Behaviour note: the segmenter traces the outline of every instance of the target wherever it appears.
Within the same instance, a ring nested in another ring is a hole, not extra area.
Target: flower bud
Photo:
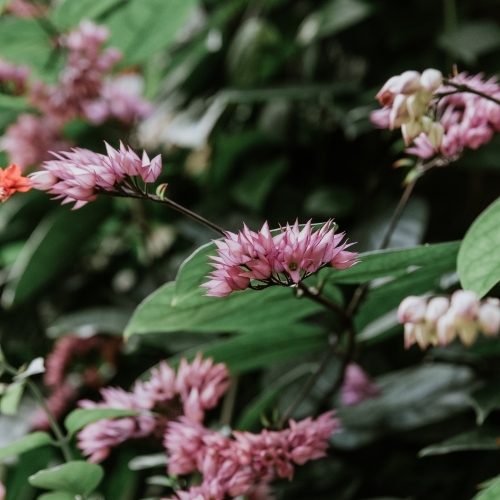
[[[417,326],[413,323],[405,323],[404,326],[404,345],[405,349],[409,349],[416,341],[415,334],[415,328]]]
[[[416,296],[409,296],[404,299],[400,304],[398,308],[397,314],[397,318],[400,323],[418,323],[424,320],[427,306],[426,300],[424,298]]]
[[[427,137],[432,146],[437,150],[440,146],[443,139],[444,133],[444,128],[442,124],[438,122],[432,122],[430,129],[427,133]]]
[[[430,323],[435,324],[441,316],[442,316],[448,311],[449,307],[449,300],[444,297],[435,297],[429,301],[425,315],[425,319]]]
[[[389,119],[389,126],[390,130],[394,130],[395,128],[399,128],[408,117],[407,104],[406,106],[407,97],[401,94],[397,94],[394,100],[393,106],[390,112]]]
[[[421,99],[418,93],[417,94],[413,94],[408,97],[406,102],[407,108],[408,113],[410,117],[416,120],[420,117],[425,113],[427,108],[427,104]]]
[[[38,171],[33,173],[29,175],[30,181],[30,185],[36,189],[41,190],[49,190],[58,182],[58,178],[51,173],[47,171]]]
[[[472,291],[460,290],[456,290],[453,294],[451,298],[451,305],[456,315],[468,320],[473,320],[475,317],[479,309],[479,301],[476,293]]]
[[[484,302],[480,307],[477,315],[479,324],[484,333],[488,335],[498,335],[500,328],[500,309],[498,306],[488,302]]]
[[[376,98],[382,106],[388,106],[392,105],[396,93],[399,88],[399,84],[400,76],[393,76],[384,84],[380,91],[376,94]]]
[[[453,341],[456,335],[455,315],[452,310],[448,310],[448,312],[439,318],[436,326],[437,334],[439,345],[445,346],[446,345]]]
[[[414,120],[410,120],[402,124],[401,129],[402,127],[402,133],[404,141],[406,146],[408,146],[412,140],[416,138],[423,131],[422,124],[418,121]]]
[[[405,71],[400,75],[398,83],[399,88],[397,93],[408,94],[406,95],[412,94],[418,91],[421,87],[420,78],[421,76],[419,72],[415,71]]]
[[[420,121],[422,128],[423,132],[426,134],[428,134],[431,129],[432,125],[433,122],[431,118],[427,116],[422,116],[421,118],[420,116]]]
[[[469,346],[473,344],[477,337],[479,333],[476,322],[457,315],[455,322],[457,327],[457,331],[460,338],[464,345]]]
[[[415,325],[415,338],[419,346],[422,350],[426,348],[430,343],[434,344],[438,343],[437,342],[434,337],[432,330],[429,326],[424,323],[420,323]]]
[[[442,83],[443,78],[442,74],[439,70],[433,69],[426,69],[422,74],[420,78],[420,85],[428,91],[433,92],[438,89],[438,88]]]

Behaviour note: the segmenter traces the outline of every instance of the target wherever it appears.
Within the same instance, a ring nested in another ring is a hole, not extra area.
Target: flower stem
[[[484,98],[493,102],[500,105],[500,100],[479,90],[476,90],[464,84],[456,83],[448,79],[443,79],[443,83],[454,88],[459,92],[466,92],[474,94]],[[447,95],[446,93],[442,94],[439,94],[439,97],[443,97]],[[457,92],[452,92],[455,93]]]
[[[26,384],[31,391],[35,399],[46,415],[56,438],[57,444],[61,450],[66,462],[69,462],[73,460],[73,456],[67,441],[59,424],[46,404],[45,399],[36,384],[28,377],[26,379]],[[13,367],[4,361],[1,362],[3,366],[8,373],[14,376],[18,375],[18,371]]]

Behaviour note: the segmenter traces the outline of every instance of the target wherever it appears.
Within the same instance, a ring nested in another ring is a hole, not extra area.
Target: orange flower
[[[0,201],[3,202],[7,201],[11,195],[18,191],[21,192],[26,192],[31,189],[29,177],[22,177],[21,169],[17,164],[12,164],[4,170],[0,169]]]

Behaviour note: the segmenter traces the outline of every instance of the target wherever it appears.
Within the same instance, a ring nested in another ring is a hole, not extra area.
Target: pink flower
[[[74,208],[76,209],[95,199],[99,193],[120,194],[119,186],[124,183],[128,183],[128,177],[140,175],[145,182],[154,182],[161,171],[161,154],[150,160],[147,154],[144,152],[141,160],[134,151],[120,143],[120,150],[116,150],[107,144],[106,145],[108,155],[99,154],[86,149],[75,148],[68,152],[52,153],[57,159],[44,162],[42,168],[50,174],[37,172],[30,175],[31,185],[36,189],[45,190],[49,193],[57,195],[55,199],[63,198],[62,204],[76,202]],[[129,189],[133,189],[133,184],[128,184]]]
[[[318,230],[314,232],[310,221],[300,230],[297,220],[293,226],[288,225],[273,237],[266,222],[259,232],[253,232],[245,225],[243,230],[237,234],[226,232],[226,238],[214,241],[217,247],[218,256],[211,256],[212,266],[216,269],[207,277],[211,280],[201,285],[209,290],[205,295],[220,297],[225,296],[236,290],[242,290],[251,286],[251,279],[260,282],[259,287],[275,285],[293,286],[325,266],[331,266],[341,270],[352,266],[357,263],[357,254],[344,250],[349,246],[346,242],[341,243],[345,233],[336,234],[331,227],[333,221],[329,220]]]
[[[8,127],[4,135],[0,140],[0,148],[8,153],[10,161],[17,164],[23,169],[27,167],[37,165],[51,157],[50,150],[67,150],[70,146],[67,142],[63,140],[57,127],[49,121],[42,117],[37,117],[30,114],[22,114],[18,117],[17,121]]]
[[[227,391],[229,384],[229,374],[225,365],[221,363],[214,365],[211,358],[203,360],[200,352],[190,365],[184,357],[180,362],[175,383],[176,390],[179,394],[184,405],[184,412],[187,417],[195,421],[201,421],[204,416],[204,411],[215,407],[222,396]]]
[[[12,0],[7,3],[7,11],[16,16],[25,18],[36,17],[43,17],[47,9],[47,6],[43,4],[35,4],[30,1],[26,0]]]
[[[424,298],[415,296],[409,296],[403,300],[398,308],[398,321],[401,323],[418,323],[424,319],[427,306],[427,302]]]
[[[0,59],[0,84],[13,84],[13,90],[12,88],[14,94],[22,94],[25,90],[28,77],[30,72],[30,68],[26,66],[15,65],[8,62]]]
[[[4,500],[6,495],[6,490],[4,485],[0,481],[0,500]]]
[[[358,404],[369,398],[379,396],[381,392],[377,386],[371,382],[365,372],[361,368],[360,366],[354,363],[350,363],[346,368],[344,380],[341,390],[341,400],[343,405],[348,406],[353,406]]]
[[[490,299],[485,302],[481,304],[477,314],[477,318],[480,326],[484,333],[488,335],[497,335],[500,329],[500,310],[498,302],[499,301]]]

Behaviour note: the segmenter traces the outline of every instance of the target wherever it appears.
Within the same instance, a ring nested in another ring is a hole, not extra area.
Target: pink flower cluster
[[[34,17],[43,17],[47,9],[47,5],[40,3],[36,2],[32,2],[28,0],[12,0],[8,2],[6,7],[8,12],[16,16],[21,17],[27,18]]]
[[[427,160],[439,154],[448,159],[456,158],[465,148],[476,149],[490,141],[495,132],[500,131],[500,105],[476,94],[442,83],[442,74],[436,70],[428,69],[421,74],[415,71],[407,71],[400,75],[390,78],[376,96],[384,108],[371,113],[371,120],[377,127],[393,129],[401,126],[406,145],[413,141],[412,147],[406,149],[406,152]],[[469,76],[464,72],[448,80],[453,84],[466,87],[500,100],[500,87],[496,76],[485,81],[482,74]]]
[[[136,120],[147,117],[152,111],[152,105],[141,98],[142,80],[138,75],[123,75],[111,78],[110,72],[121,56],[120,50],[113,48],[103,49],[103,44],[109,37],[109,31],[106,27],[97,25],[85,19],[78,28],[59,38],[59,45],[68,50],[66,65],[61,72],[56,84],[48,84],[39,80],[33,82],[27,92],[30,104],[42,114],[39,118],[29,114],[20,115],[17,121],[7,129],[0,145],[9,155],[12,162],[16,162],[23,168],[35,165],[47,159],[48,151],[68,150],[70,146],[63,138],[61,132],[63,126],[71,120],[79,118],[98,125],[109,119],[116,119],[127,125],[133,124]],[[17,68],[18,88],[22,85],[24,90],[27,75]],[[0,82],[2,82],[2,67],[0,63]],[[7,70],[7,76],[12,75],[13,69]]]
[[[353,406],[358,404],[369,398],[378,397],[381,393],[380,389],[373,383],[370,380],[360,366],[355,363],[349,363],[345,371],[344,380],[341,389],[341,401],[344,406]]]
[[[30,174],[30,182],[32,187],[56,195],[56,199],[63,199],[62,204],[75,202],[74,209],[84,206],[87,202],[95,200],[99,193],[106,192],[120,195],[124,185],[128,185],[134,190],[134,185],[130,183],[130,178],[140,176],[145,183],[154,182],[160,174],[162,166],[161,154],[150,160],[144,150],[141,158],[133,151],[120,143],[120,149],[116,150],[106,143],[107,155],[99,154],[83,148],[75,148],[68,152],[52,153],[57,159],[44,162],[42,166],[43,170]]]
[[[424,297],[410,296],[403,300],[398,309],[398,321],[404,324],[405,338],[405,347],[408,348],[416,342],[423,349],[430,345],[447,345],[458,336],[465,345],[471,345],[477,338],[480,331],[489,336],[497,336],[500,330],[500,301],[494,298],[490,298],[480,301],[475,292],[458,290],[451,295],[451,300],[445,297],[435,297],[428,300]]]
[[[15,65],[8,62],[0,59],[0,84],[13,84],[13,90],[12,88],[14,94],[21,94],[25,91],[27,79],[31,70],[26,66]]]
[[[438,93],[451,93],[438,101],[435,112],[444,129],[444,135],[438,151],[444,157],[451,158],[462,153],[465,148],[476,149],[490,141],[495,133],[500,131],[500,105],[475,94],[467,92],[456,92],[454,87],[443,85],[438,89]],[[500,88],[497,77],[484,81],[481,74],[469,76],[464,72],[449,80],[458,85],[463,85],[496,98],[500,99]],[[422,158],[430,158],[437,153],[425,136],[420,135],[415,139],[413,148],[406,149],[409,153],[414,154]]]
[[[349,246],[346,242],[341,243],[345,233],[335,234],[332,224],[332,220],[328,220],[319,230],[314,231],[310,220],[301,230],[297,220],[293,226],[288,225],[272,237],[267,221],[258,233],[250,230],[247,226],[237,234],[226,232],[226,238],[213,241],[217,246],[218,256],[209,256],[214,262],[210,264],[216,269],[207,276],[211,280],[201,286],[208,289],[206,296],[224,297],[235,291],[257,286],[252,284],[252,280],[259,282],[258,288],[273,285],[293,286],[320,269],[328,265],[338,269],[346,269],[357,263],[356,258],[358,254],[344,250]]]
[[[291,420],[287,429],[280,431],[263,430],[260,434],[232,431],[233,439],[184,418],[169,424],[164,443],[169,457],[168,473],[183,475],[198,471],[203,475],[202,485],[193,487],[188,491],[179,491],[176,496],[180,500],[222,500],[228,497],[235,498],[241,496],[251,500],[262,500],[270,498],[269,484],[279,478],[293,479],[295,465],[301,465],[309,461],[325,456],[329,438],[340,426],[339,420],[332,417],[335,413],[331,411],[323,414],[315,420],[308,418],[299,422]]]
[[[384,108],[376,111],[371,114],[372,121],[377,127],[393,129],[401,127],[404,140],[407,146],[416,137],[423,134],[434,148],[438,148],[441,142],[444,130],[441,124],[431,119],[427,114],[428,106],[433,98],[433,94],[440,86],[442,82],[442,74],[434,69],[427,69],[421,74],[415,71],[407,71],[398,76],[391,77],[378,93],[376,97]]]
[[[104,400],[100,404],[85,399],[79,403],[82,408],[109,408],[141,411],[138,416],[114,419],[104,419],[88,425],[78,434],[79,447],[91,462],[100,462],[109,455],[111,448],[129,439],[146,437],[157,431],[158,426],[163,427],[166,422],[177,418],[183,413],[191,422],[202,422],[206,410],[214,408],[227,390],[229,383],[229,375],[224,364],[213,364],[212,359],[204,359],[198,354],[190,365],[184,358],[181,362],[177,373],[164,362],[160,363],[159,368],[151,370],[151,379],[146,382],[136,382],[131,393],[118,388],[107,388],[100,390]],[[162,415],[161,419],[154,417],[149,411],[154,410]]]

